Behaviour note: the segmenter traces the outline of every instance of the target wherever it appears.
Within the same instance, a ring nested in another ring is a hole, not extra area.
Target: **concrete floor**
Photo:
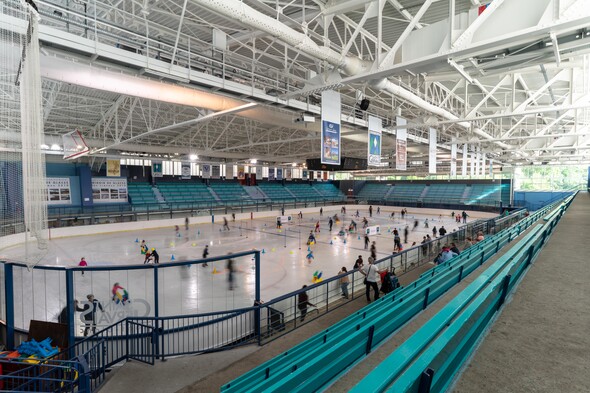
[[[587,192],[579,193],[559,223],[549,241],[520,284],[478,348],[451,390],[456,393],[535,392],[551,393],[556,392],[571,393],[590,392],[590,334],[590,271],[588,261],[590,253],[590,198]]]

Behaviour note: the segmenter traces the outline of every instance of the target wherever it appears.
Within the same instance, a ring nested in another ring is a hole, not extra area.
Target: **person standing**
[[[433,236],[433,238],[436,238],[437,236],[438,231],[437,230],[436,226],[433,226],[432,232]]]
[[[320,210],[319,214],[320,212],[320,217],[323,216],[323,206],[322,208],[321,206]]]
[[[89,330],[92,329],[92,334],[96,334],[96,327],[97,321],[96,314],[99,308],[101,312],[104,312],[104,309],[101,303],[95,298],[93,294],[89,294],[87,297],[87,302],[85,303],[83,308],[81,308],[76,304],[76,311],[82,312],[85,323],[84,337],[88,336]]]
[[[372,217],[373,209],[371,204],[369,207],[369,213],[370,217]]]
[[[441,238],[442,237],[445,236],[447,232],[443,224],[439,230],[439,234]]]
[[[308,263],[309,264],[311,264],[312,260],[315,259],[313,253],[313,252],[310,248],[310,250],[306,256]]]
[[[370,248],[370,255],[373,260],[375,260],[377,256],[376,243],[377,242],[373,241]]]
[[[227,218],[225,217],[223,217],[224,224],[223,225],[223,230],[225,230],[229,231],[230,229]]]
[[[153,249],[152,247],[151,254],[154,259],[154,264],[159,264],[159,255],[154,247]]]
[[[407,244],[408,242],[409,229],[407,225],[406,225],[404,229],[404,244]],[[415,224],[414,229],[416,226]],[[417,224],[417,221],[416,222]]]
[[[463,210],[462,215],[463,223],[465,224],[467,221],[468,214],[464,211]]]
[[[367,302],[371,302],[370,293],[370,289],[373,288],[374,296],[374,300],[377,300],[379,297],[379,290],[377,282],[378,272],[377,267],[373,264],[374,260],[371,256],[368,260],[368,264],[360,269],[360,271],[365,277],[364,281],[366,289],[366,296]]]
[[[369,246],[370,240],[368,234],[365,234],[364,237],[364,249],[367,250]]]
[[[205,259],[208,257],[209,253],[209,245],[205,245],[205,247],[202,254],[202,258]],[[207,263],[203,263],[202,265],[203,267],[207,267],[208,265]]]
[[[337,274],[341,275],[340,280],[340,285],[342,293],[342,297],[348,299],[349,295],[348,289],[349,283],[350,281],[348,276],[346,267],[342,267],[339,273]]]
[[[84,258],[83,256],[78,264],[79,267],[87,267],[88,265],[85,259],[85,256]],[[83,277],[84,273],[84,270],[82,270],[81,274]]]
[[[380,215],[380,208],[378,205],[377,210],[377,215]]]
[[[309,302],[307,293],[304,291],[298,294],[298,310],[299,308],[301,314],[300,319],[301,322],[303,322],[307,313],[307,310],[308,306],[314,307],[316,306]],[[304,289],[308,286],[303,284],[302,289]]]
[[[229,290],[233,290],[234,288],[234,270],[235,272],[234,265],[234,260],[231,258],[229,258],[226,263],[226,267],[228,274],[228,280]],[[227,253],[230,254],[232,253]]]
[[[432,239],[428,233],[426,236],[426,238],[428,246],[428,253],[431,254],[432,254]]]
[[[331,216],[329,219],[328,225],[329,223],[329,230],[331,233],[333,225],[333,220]]]
[[[315,225],[314,231],[318,233],[320,233],[320,221],[317,221]]]
[[[281,209],[281,216],[284,216],[285,214],[285,212],[284,205]]]
[[[189,229],[189,219],[187,216],[185,219],[185,230],[188,231]]]
[[[421,241],[422,246],[421,247],[423,256],[426,256],[427,254],[428,249],[427,240],[426,236],[424,236],[422,242]]]

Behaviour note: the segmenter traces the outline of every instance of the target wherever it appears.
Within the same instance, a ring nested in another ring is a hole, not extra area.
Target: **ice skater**
[[[153,261],[153,257],[150,251],[148,250],[145,255],[144,261],[143,264],[147,264]]]
[[[90,329],[92,329],[92,334],[96,334],[96,327],[97,321],[96,314],[99,308],[101,312],[104,312],[104,309],[101,303],[95,298],[93,294],[89,294],[87,297],[87,301],[82,309],[76,304],[76,311],[81,312],[85,322],[84,337],[88,336]]]
[[[392,211],[390,215],[390,218],[391,220],[395,220],[395,212]]]
[[[153,249],[152,247],[151,251],[151,255],[153,259],[154,263],[155,264],[159,264],[159,255],[154,247]]]
[[[175,237],[181,237],[180,232],[179,233],[180,229],[178,225],[175,225]]]
[[[418,219],[414,220],[414,223],[412,231],[415,231],[419,224],[418,220],[416,220]]]
[[[323,208],[320,208],[319,215],[320,213],[320,217],[323,216]]]
[[[189,222],[189,217],[186,217],[185,220],[185,230],[187,231],[189,230],[189,226],[190,220]]]
[[[229,258],[226,263],[226,267],[228,274],[228,282],[229,290],[233,290],[234,288],[234,270],[235,272],[234,264],[234,260],[231,258]],[[228,255],[230,254],[232,253],[228,253]]]
[[[429,222],[427,217],[424,222],[424,228],[429,228]]]
[[[209,245],[205,245],[205,247],[202,254],[202,258],[205,259],[208,257],[209,253]],[[202,264],[202,267],[206,267],[209,265],[206,262]]]
[[[225,230],[229,231],[230,229],[227,218],[225,217],[223,217],[224,225],[223,223],[223,228],[224,232]]]
[[[314,245],[316,243],[316,239],[314,234],[313,231],[310,231],[310,233],[308,237],[307,244],[308,245]]]
[[[315,225],[315,229],[314,230],[315,232],[320,233],[320,221],[317,221]]]
[[[140,251],[142,255],[145,255],[147,253],[148,249],[148,247],[145,240],[142,240],[141,244],[140,245]]]
[[[306,256],[306,257],[308,264],[311,264],[312,260],[315,259],[313,253],[313,252],[311,249]]]
[[[357,223],[353,220],[351,220],[351,222],[349,226],[349,232],[351,233],[355,233],[357,230]]]
[[[365,234],[364,237],[364,249],[367,250],[369,246],[370,240],[368,234]]]
[[[281,229],[282,225],[281,217],[277,217],[276,222],[276,227],[277,229]]]
[[[79,267],[87,267],[88,265],[85,259],[85,256],[84,258],[83,256],[78,264]],[[84,270],[82,270],[81,274],[83,277],[84,273]]]
[[[331,233],[333,225],[333,220],[331,216],[329,219],[328,225],[329,223],[329,230]]]
[[[368,220],[365,218],[367,217],[363,217],[362,224],[363,222],[363,229],[366,229],[368,226]]]

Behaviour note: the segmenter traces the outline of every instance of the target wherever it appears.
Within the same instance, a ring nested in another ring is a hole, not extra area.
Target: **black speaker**
[[[370,104],[370,100],[366,99],[362,99],[359,105],[360,109],[364,111],[366,111],[368,108]]]

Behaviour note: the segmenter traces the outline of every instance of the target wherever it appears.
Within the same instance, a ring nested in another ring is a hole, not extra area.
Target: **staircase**
[[[211,194],[215,199],[217,202],[221,202],[221,199],[213,189],[214,188],[212,188],[208,186],[207,188]]]
[[[423,198],[425,198],[429,190],[430,185],[426,185],[422,191],[418,198],[418,200],[423,200]]]
[[[383,197],[383,200],[385,200],[390,196],[388,195],[392,194],[395,187],[393,186],[391,186]]]
[[[158,203],[166,203],[166,201],[165,199],[158,188],[156,186],[152,186],[152,191]]]
[[[253,200],[261,200],[266,199],[269,197],[257,186],[243,186],[244,189]]]
[[[461,202],[464,203],[467,201],[471,193],[472,188],[470,186],[466,186],[463,193],[461,197]]]

